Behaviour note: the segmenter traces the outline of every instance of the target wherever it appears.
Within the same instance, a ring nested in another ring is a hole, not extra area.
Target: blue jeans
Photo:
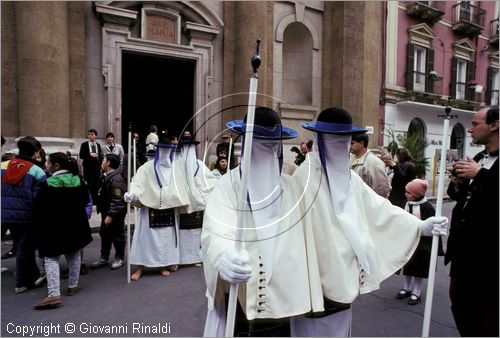
[[[9,224],[9,228],[11,232],[15,247],[17,248],[16,255],[16,271],[15,275],[16,279],[16,287],[22,287],[24,286],[31,287],[36,280],[40,277],[40,272],[38,268],[35,256],[36,244],[36,240],[34,232],[35,225],[32,223],[19,223],[15,224]]]

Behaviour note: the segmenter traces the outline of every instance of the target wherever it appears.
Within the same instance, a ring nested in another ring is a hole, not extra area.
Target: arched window
[[[289,104],[312,105],[312,72],[313,40],[311,34],[304,24],[298,22],[294,22],[287,26],[284,32],[283,39],[283,100]]]
[[[461,159],[465,158],[464,157],[465,137],[465,128],[459,123],[458,123],[453,127],[452,131],[450,143],[450,149],[457,149],[458,158]]]
[[[418,118],[414,118],[410,123],[408,130],[408,139],[413,138],[415,137],[418,141],[414,144],[417,145],[413,151],[417,151],[419,153],[411,155],[418,157],[422,157],[424,156],[425,148],[424,143],[425,145],[425,134],[426,136],[425,126],[422,120]],[[421,143],[422,144],[417,144],[417,143]]]

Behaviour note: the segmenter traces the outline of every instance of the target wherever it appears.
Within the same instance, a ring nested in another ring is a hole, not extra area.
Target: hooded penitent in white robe
[[[202,210],[206,196],[211,189],[206,182],[211,182],[210,177],[204,177],[206,170],[200,170],[192,176],[187,175],[184,159],[176,154],[174,148],[158,148],[158,158],[154,161],[149,161],[139,168],[131,183],[130,193],[135,195],[136,199],[134,206],[140,207],[132,243],[129,263],[151,267],[161,267],[181,263],[181,248],[179,228],[180,214],[189,210]],[[156,228],[149,228],[149,208],[162,209],[174,208],[175,214],[175,226]],[[189,187],[194,185],[202,188],[194,190]],[[195,260],[199,259],[199,245]]]
[[[208,196],[217,182],[217,178],[213,175],[203,162],[196,158],[195,144],[185,144],[177,154],[174,166],[182,167],[182,172],[185,176],[185,180],[187,184],[189,193],[188,195],[189,203],[185,206],[178,208],[179,217],[181,218],[181,224],[179,232],[180,258],[180,264],[193,264],[202,262],[201,238],[201,225],[203,218],[202,212],[205,208]],[[197,228],[189,228],[183,225],[182,218],[187,216],[188,213],[191,220],[195,222],[199,221],[200,226]]]
[[[219,264],[221,257],[226,250],[233,250],[235,246],[236,230],[239,214],[243,215],[243,248],[249,253],[249,263],[253,271],[250,280],[239,288],[238,299],[248,319],[281,318],[293,316],[311,311],[311,297],[321,297],[321,293],[310,294],[305,246],[301,219],[304,213],[300,208],[299,195],[290,176],[281,174],[280,156],[281,152],[281,144],[278,140],[253,140],[247,201],[250,201],[251,212],[245,208],[241,211],[242,205],[238,202],[240,186],[240,168],[234,169],[220,179],[209,197],[205,214],[202,235],[202,243],[205,277],[207,285],[208,311],[204,336],[219,336],[224,334],[225,320],[224,295],[230,285],[219,277]]]
[[[274,226],[278,235],[258,241],[253,218],[247,218],[247,226],[243,233],[243,247],[248,251],[250,264],[253,271],[252,276],[246,284],[240,285],[238,299],[249,320],[264,318],[283,318],[311,311],[311,299],[307,268],[307,263],[302,225],[300,219],[302,213],[298,206],[298,195],[291,177],[283,175],[278,186],[278,196],[275,201],[281,206],[281,220]],[[238,167],[229,173],[221,177],[211,194],[205,212],[202,235],[203,262],[207,287],[208,309],[218,313],[208,319],[205,332],[205,336],[223,335],[225,323],[224,312],[224,294],[230,284],[218,277],[219,259],[226,249],[234,247],[235,230],[238,214],[237,199],[240,180]],[[272,256],[273,263],[263,261],[262,253],[269,241],[273,241],[274,252]],[[274,264],[271,279],[268,274],[270,264]]]
[[[337,216],[326,174],[318,158],[318,151],[308,153],[306,161],[296,170],[293,177],[304,192],[303,206],[307,211],[304,217],[308,264],[312,289],[322,289],[324,297],[337,302],[350,303],[361,293],[367,293],[379,288],[379,284],[403,266],[411,257],[420,239],[420,225],[422,221],[398,207],[393,206],[388,200],[378,195],[354,172],[350,171],[350,188],[349,197],[354,208],[355,217],[354,230],[358,239],[354,245],[348,240]],[[365,267],[361,263],[353,248],[356,244],[363,258]]]

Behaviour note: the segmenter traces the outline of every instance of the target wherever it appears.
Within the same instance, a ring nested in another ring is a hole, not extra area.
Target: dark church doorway
[[[145,140],[151,125],[157,125],[158,133],[167,132],[168,137],[175,136],[179,137],[184,128],[193,130],[191,119],[194,112],[194,87],[195,61],[177,59],[164,57],[124,52],[122,60],[122,146],[127,147],[129,123],[132,122],[132,129],[139,133],[141,143]]]

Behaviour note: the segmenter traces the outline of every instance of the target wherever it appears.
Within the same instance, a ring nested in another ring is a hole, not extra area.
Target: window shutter
[[[457,58],[453,57],[452,60],[452,67],[451,82],[450,95],[452,99],[456,99],[456,95],[457,75]]]
[[[430,71],[434,70],[434,50],[429,48],[428,50],[427,48],[426,69],[426,76],[425,91],[428,93],[434,93],[434,82],[430,77],[429,75]]]
[[[406,83],[406,87],[407,91],[412,91],[413,89],[414,77],[414,52],[415,48],[413,44],[409,43],[407,46],[407,62]]]
[[[487,81],[485,101],[486,105],[490,105],[491,97],[492,97],[493,83],[493,69],[492,67],[488,67],[487,72]]]
[[[475,79],[475,66],[474,62],[470,61],[467,61],[467,65],[466,84],[470,81]],[[465,85],[467,89],[465,95],[466,95],[464,99],[473,101],[475,97],[475,88],[471,88],[469,85]]]

